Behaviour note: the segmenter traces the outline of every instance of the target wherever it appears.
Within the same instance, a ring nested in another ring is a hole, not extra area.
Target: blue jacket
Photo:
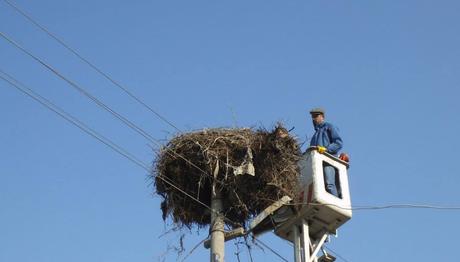
[[[322,146],[327,148],[327,152],[334,155],[337,155],[343,144],[342,140],[338,133],[337,128],[328,122],[324,122],[318,125],[315,125],[315,133],[311,139],[310,146]]]

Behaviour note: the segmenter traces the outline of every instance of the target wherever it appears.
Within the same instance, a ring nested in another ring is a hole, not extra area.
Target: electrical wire
[[[153,109],[127,89],[84,57],[45,27],[40,24],[23,10],[8,0],[3,1],[24,17],[59,43],[64,47],[75,55],[93,69],[122,90],[132,98],[145,107],[166,123],[176,129],[177,131],[182,132],[179,128],[165,118]],[[108,111],[148,140],[163,149],[163,145],[151,136],[144,130],[133,123],[103,103],[95,97],[72,81],[71,81],[65,77],[56,70],[46,63],[21,46],[9,37],[7,37],[4,33],[0,32],[2,37],[41,64],[82,93],[98,105]],[[199,170],[206,175],[210,176],[207,172],[203,170],[190,161],[174,151],[171,151],[177,156],[181,158],[188,163]]]
[[[15,41],[2,32],[0,30],[0,36],[10,43],[12,45],[36,61],[63,80],[79,92],[88,98],[101,108],[107,111],[119,120],[146,139],[155,144],[159,147],[167,150],[169,155],[171,153],[182,159],[192,166],[197,169],[205,175],[212,177],[212,176],[189,160],[184,157],[176,152],[165,147],[156,139],[154,138],[147,132],[111,108],[74,82],[63,75],[58,71],[54,68],[42,60],[20,45]],[[224,184],[219,180],[215,180],[222,185]]]
[[[278,257],[282,260],[286,262],[289,262],[289,260],[288,260],[281,255],[277,252],[264,243],[263,241],[257,238],[253,238],[263,246],[269,250]]]
[[[460,210],[460,206],[441,206],[437,205],[421,204],[389,204],[391,205],[377,206],[365,206],[352,208],[352,210],[370,210],[391,209],[402,209],[406,208],[419,209],[426,209],[447,210]]]
[[[26,86],[10,75],[0,69],[0,73],[1,73],[9,78],[0,75],[0,78],[11,85],[24,94],[30,97],[69,122],[94,138],[103,143],[110,148],[123,156],[148,172],[152,171],[147,165],[135,157],[126,150],[93,129],[89,127],[72,115],[68,113],[50,101]],[[191,195],[172,182],[169,178],[163,177],[157,177],[183,194],[200,204],[212,212],[216,213],[218,212],[209,206]],[[233,224],[238,224],[224,216],[222,217]]]
[[[73,48],[71,47],[45,27],[39,23],[23,10],[8,0],[3,0],[7,4],[21,15],[56,41],[90,67],[120,89],[126,94],[154,114],[160,119],[178,131],[183,132],[179,128],[169,121],[155,110],[121,84],[112,77],[106,73],[102,71],[102,70],[80,54]]]
[[[208,239],[206,238],[205,238],[202,240],[193,247],[189,252],[181,261],[182,262],[184,262],[198,247]]]
[[[333,254],[338,258],[344,261],[344,262],[348,262],[350,261],[346,259],[335,251],[330,248],[326,246],[323,247],[329,251],[329,252]]]
[[[83,88],[63,75],[61,73],[33,54],[20,45],[15,41],[2,32],[0,32],[0,36],[6,40],[15,47],[20,50],[24,53],[32,58],[37,62],[49,70],[60,78],[66,82],[80,93],[88,98],[95,103],[100,107],[104,109],[120,120],[148,140],[154,142],[152,138],[149,134],[127,119],[123,116],[119,114],[87,91]]]
[[[247,249],[250,261],[251,262],[255,262],[253,260],[251,248],[247,243],[246,245]]]
[[[158,140],[154,138],[141,128],[114,110],[92,95],[87,91],[74,82],[67,78],[45,62],[36,56],[20,45],[12,39],[0,31],[0,36],[6,40],[11,44],[29,56],[49,70],[92,101],[105,110],[121,121],[129,127],[148,140],[163,149],[166,149],[166,153],[170,155],[170,156],[174,155],[182,159],[189,164],[207,176],[214,178],[213,176],[209,174],[205,171],[183,156],[175,151],[163,146]],[[171,181],[168,181],[162,177],[158,176],[161,179],[175,188],[181,191],[181,189],[171,183]],[[224,219],[234,225],[238,225],[239,224],[231,220],[224,216]],[[201,204],[206,206],[212,212],[217,212],[207,205],[201,202]],[[221,181],[216,179],[216,182],[222,185],[225,184]],[[191,195],[183,191],[183,193],[191,197]]]
[[[3,1],[24,17],[55,40],[89,66],[123,91],[128,95],[153,113],[162,120],[180,132],[183,132],[181,130],[153,109],[140,99],[103,71],[81,55],[49,30],[40,24],[23,10],[8,0]],[[91,99],[97,104],[110,112],[114,114],[129,126],[135,129],[143,136],[150,141],[153,142],[162,148],[161,142],[156,143],[152,137],[146,132],[116,112],[111,109],[84,90],[81,89],[72,82],[67,79],[64,79],[62,74],[61,74],[39,59],[10,39],[6,38],[6,36],[0,32],[4,38],[43,65],[64,80]],[[200,168],[180,155],[176,154],[184,160],[207,175],[208,175],[205,171]]]
[[[92,137],[96,139],[123,156],[138,166],[148,171],[150,170],[145,163],[138,159],[128,152],[123,148],[119,146],[109,139],[105,137],[93,129],[89,127],[72,115],[68,113],[47,99],[30,89],[26,87],[21,83],[10,75],[1,70],[0,69],[0,73],[7,76],[10,80],[5,77],[0,75],[0,78],[11,85],[24,94],[28,96],[55,113],[75,126]]]
[[[85,96],[120,120],[148,140],[161,148],[165,148],[161,143],[150,135],[144,130],[114,110],[92,95],[87,91],[63,75],[61,73],[20,45],[15,41],[2,32],[0,32],[0,36],[6,40],[11,44],[29,56],[55,74]],[[72,48],[41,25],[25,12],[8,0],[3,0],[9,5],[35,25],[45,32],[54,39],[107,79],[120,88],[127,94],[155,114],[161,119],[180,132],[183,132],[169,121],[143,102],[112,78],[82,56]],[[176,152],[167,148],[166,149],[168,154],[171,155],[170,152],[184,160],[186,162],[206,175],[212,177],[212,176],[189,160]],[[166,181],[163,177],[159,177],[164,181],[171,185],[171,181]],[[230,220],[224,216],[225,219],[235,225],[236,223]],[[216,212],[216,211],[206,205],[212,212]],[[190,197],[192,197],[187,192],[182,192]],[[215,181],[223,185],[221,181],[217,180]],[[202,206],[206,204],[201,202]]]
[[[447,210],[460,210],[460,206],[442,206],[438,205],[420,204],[392,204],[377,206],[378,205],[370,206],[362,206],[348,207],[340,206],[335,204],[321,203],[289,203],[284,205],[295,206],[303,206],[307,205],[316,206],[332,206],[340,209],[347,210],[357,211],[364,210],[371,210],[394,209],[426,209]]]

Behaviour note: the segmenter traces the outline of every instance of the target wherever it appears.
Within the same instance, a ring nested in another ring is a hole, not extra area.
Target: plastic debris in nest
[[[211,219],[210,210],[203,205],[210,206],[212,183],[216,178],[217,187],[221,192],[223,204],[223,210],[227,225],[233,228],[240,226],[245,226],[249,219],[259,213],[268,206],[286,195],[293,198],[297,190],[299,171],[297,163],[301,155],[299,144],[295,138],[289,135],[288,131],[280,125],[269,131],[262,129],[255,130],[246,128],[224,129],[216,128],[181,134],[172,139],[158,153],[152,176],[155,182],[156,192],[164,199],[161,205],[164,221],[169,215],[176,225],[190,228],[194,225],[201,227],[209,225]],[[198,199],[201,203],[191,198]],[[185,192],[180,192],[178,188]]]

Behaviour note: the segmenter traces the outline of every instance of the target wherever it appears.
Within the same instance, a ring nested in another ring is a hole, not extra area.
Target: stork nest
[[[299,170],[297,163],[301,155],[300,147],[296,139],[290,135],[283,126],[279,125],[270,131],[263,129],[254,130],[246,128],[224,129],[216,128],[181,134],[169,141],[166,146],[159,151],[152,174],[156,191],[163,199],[161,206],[164,221],[170,216],[176,225],[190,228],[195,224],[199,228],[209,225],[211,220],[211,214],[210,209],[212,192],[219,192],[223,203],[223,213],[226,219],[224,223],[233,228],[241,226],[246,227],[249,219],[255,216],[274,202],[287,195],[293,198],[297,189]],[[213,181],[215,181],[215,187],[213,191]]]

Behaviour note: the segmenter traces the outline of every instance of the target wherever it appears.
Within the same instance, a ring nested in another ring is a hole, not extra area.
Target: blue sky
[[[189,131],[206,127],[270,127],[282,120],[302,142],[314,133],[307,110],[320,105],[327,109],[327,119],[337,125],[345,143],[345,151],[351,155],[350,183],[353,205],[380,205],[402,203],[460,206],[460,170],[456,154],[459,147],[460,79],[460,4],[456,1],[190,1],[28,1],[18,0],[13,2],[83,55],[142,99],[182,130]],[[174,232],[161,236],[172,227],[162,222],[159,197],[155,196],[146,172],[0,80],[0,261],[42,262],[67,261],[176,261],[174,251],[166,252],[170,244],[177,244],[180,233]],[[353,218],[339,230],[339,236],[327,245],[349,261],[454,261],[460,212],[426,209],[386,209],[374,211],[355,211]],[[0,30],[163,142],[172,137],[176,131],[139,105],[6,5],[0,0]],[[0,38],[0,69],[9,73],[149,164],[154,160],[152,144],[96,106],[64,82]],[[268,233],[260,238],[286,258],[292,261],[292,247]],[[185,232],[186,253],[207,235],[207,230]],[[252,251],[253,261],[282,261],[267,250],[263,251],[255,247]],[[200,246],[186,261],[208,261],[208,251]],[[226,243],[226,261],[237,261],[235,243]],[[248,250],[241,246],[240,261],[249,261]]]

